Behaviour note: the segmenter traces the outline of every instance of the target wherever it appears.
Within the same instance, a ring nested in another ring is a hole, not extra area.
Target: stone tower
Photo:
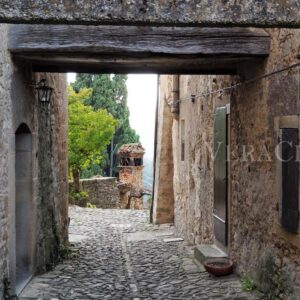
[[[145,151],[141,144],[135,143],[131,144],[126,144],[122,145],[119,151],[120,160],[120,164],[119,179],[121,183],[126,184],[131,187],[127,194],[123,199],[121,206],[124,208],[139,209],[143,209],[143,198],[142,200],[143,192],[143,158]]]

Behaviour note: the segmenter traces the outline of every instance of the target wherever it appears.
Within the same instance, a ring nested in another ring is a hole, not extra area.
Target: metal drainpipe
[[[153,223],[153,213],[154,199],[155,183],[156,165],[156,161],[157,143],[157,137],[158,123],[158,119],[159,101],[159,97],[160,79],[160,75],[157,75],[157,95],[156,104],[155,121],[155,125],[154,142],[154,146],[153,165],[153,180],[152,195],[150,211],[150,223]]]

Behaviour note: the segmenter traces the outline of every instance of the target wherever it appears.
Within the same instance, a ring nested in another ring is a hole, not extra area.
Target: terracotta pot
[[[218,258],[214,259],[208,259],[204,262],[204,266],[207,272],[216,276],[223,276],[231,274],[233,271],[233,264],[231,260],[227,258]]]

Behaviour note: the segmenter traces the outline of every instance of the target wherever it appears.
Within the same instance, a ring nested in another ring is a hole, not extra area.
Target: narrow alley
[[[70,207],[70,239],[72,246],[71,253],[68,259],[58,265],[50,272],[34,278],[21,295],[19,299],[65,299],[116,299],[202,299],[260,299],[258,295],[253,294],[243,291],[240,280],[234,275],[221,278],[215,278],[207,274],[201,266],[194,263],[192,249],[183,242],[164,242],[165,238],[173,238],[173,227],[167,224],[158,226],[149,224],[147,211],[121,210],[107,210]]]

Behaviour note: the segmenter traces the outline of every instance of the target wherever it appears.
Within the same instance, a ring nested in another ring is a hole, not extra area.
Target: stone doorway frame
[[[29,63],[34,72],[57,72],[62,73],[67,72],[90,73],[136,73],[181,74],[215,74],[232,75],[236,74],[242,63],[263,61],[270,53],[270,38],[266,31],[259,29],[235,27],[229,28],[183,27],[125,26],[44,25],[11,25],[9,32],[8,48],[14,59]]]
[[[33,136],[32,132],[26,123],[21,123],[16,130],[14,137],[14,145],[15,185],[14,189],[15,193],[14,201],[10,202],[10,212],[14,212],[14,215],[11,214],[10,219],[10,235],[11,233],[10,241],[12,250],[10,253],[11,290],[15,291],[18,295],[33,276],[35,267],[35,241],[36,211],[34,205],[34,185],[33,180],[34,172],[33,163],[34,157]],[[27,277],[25,278],[20,278],[20,271]],[[17,186],[22,185],[22,190]],[[21,238],[22,248],[19,243]]]
[[[197,74],[201,75],[216,74],[231,75],[238,74],[239,68],[248,63],[261,63],[268,55],[270,51],[270,37],[263,29],[237,28],[180,27],[128,26],[116,26],[104,25],[96,26],[74,25],[12,25],[9,31],[9,40],[8,47],[16,63],[20,62],[30,64],[33,72],[65,72],[110,73],[151,72],[159,74]]]
[[[160,74],[199,74],[203,75],[214,74],[238,74],[240,66],[247,62],[260,63],[268,56],[270,49],[270,38],[264,31],[260,30],[253,31],[246,28],[235,28],[231,29],[217,28],[199,28],[149,27],[103,26],[96,28],[88,27],[94,35],[92,41],[84,40],[82,33],[86,34],[85,26],[45,25],[11,25],[9,36],[9,48],[16,66],[20,63],[30,66],[33,72],[64,73],[73,71],[95,73],[99,72],[104,73],[154,72]],[[204,35],[209,40],[212,34],[215,38],[220,33],[223,37],[223,42],[226,38],[232,44],[225,49],[218,48],[215,42],[208,46],[200,43],[201,38],[205,40]],[[61,29],[67,46],[63,46],[55,40],[55,33]],[[77,29],[79,39],[83,38],[83,44],[79,45],[75,43],[70,33],[73,29]],[[99,38],[97,29],[108,29],[109,34],[105,35],[100,44],[94,44]],[[122,37],[134,30],[130,40],[121,39],[119,32],[122,28]],[[160,43],[165,37],[167,44],[161,47]],[[152,43],[145,40],[142,36],[153,39]],[[245,47],[236,47],[241,44]],[[243,44],[246,39],[247,43]]]

